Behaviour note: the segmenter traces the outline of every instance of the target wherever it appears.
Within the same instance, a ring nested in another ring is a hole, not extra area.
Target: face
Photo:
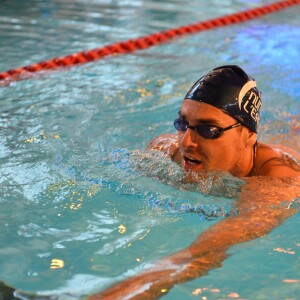
[[[233,175],[238,177],[243,175],[249,167],[248,165],[252,163],[253,159],[248,160],[249,154],[251,157],[251,146],[249,142],[249,130],[242,126],[225,131],[219,138],[213,139],[207,139],[201,136],[194,130],[189,128],[185,131],[178,131],[178,140],[181,158],[181,164],[188,177],[192,178],[193,173],[200,173],[204,171],[213,170],[227,171]],[[230,126],[237,123],[235,119],[216,108],[208,104],[199,102],[192,100],[185,99],[182,105],[179,113],[181,118],[185,119],[191,126],[196,126],[200,124],[208,124],[217,126],[223,128]]]

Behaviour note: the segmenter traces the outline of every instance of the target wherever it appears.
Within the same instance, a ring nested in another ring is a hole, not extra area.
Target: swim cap
[[[254,132],[257,133],[257,127],[259,123],[260,115],[259,111],[262,104],[261,97],[261,93],[257,88],[255,80],[247,75],[241,68],[235,65],[225,65],[214,69],[210,72],[199,79],[188,92],[185,98],[209,104],[219,109],[228,114],[240,122]]]

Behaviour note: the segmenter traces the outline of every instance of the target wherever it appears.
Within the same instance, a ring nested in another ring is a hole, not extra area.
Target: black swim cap
[[[209,104],[219,109],[228,114],[240,122],[254,132],[257,133],[257,128],[259,121],[260,115],[259,111],[262,104],[261,97],[261,93],[256,86],[255,80],[247,75],[241,68],[235,65],[225,65],[214,69],[210,72],[199,79],[188,92],[185,98]]]

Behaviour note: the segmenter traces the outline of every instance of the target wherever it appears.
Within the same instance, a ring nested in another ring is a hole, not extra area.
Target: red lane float
[[[296,5],[300,4],[300,0],[287,0],[283,1],[280,1],[259,7],[236,13],[184,26],[168,30],[129,40],[108,45],[98,48],[68,55],[63,57],[58,57],[37,63],[13,69],[0,73],[0,83],[9,82],[27,78],[40,71],[47,70],[51,70],[73,66],[90,62],[101,59],[108,56],[119,54],[123,54],[145,49],[167,42],[175,38],[195,33],[220,27],[244,22]]]

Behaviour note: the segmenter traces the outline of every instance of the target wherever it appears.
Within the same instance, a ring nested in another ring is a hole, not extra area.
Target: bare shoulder
[[[178,152],[178,143],[177,134],[161,134],[153,139],[149,142],[146,148],[149,150],[158,150],[164,152],[165,154],[170,156],[173,160],[178,160],[174,158],[177,156]]]
[[[258,145],[255,162],[255,167],[256,175],[268,176],[277,177],[300,177],[300,154],[293,150],[287,147],[279,145],[270,145],[259,143]]]

